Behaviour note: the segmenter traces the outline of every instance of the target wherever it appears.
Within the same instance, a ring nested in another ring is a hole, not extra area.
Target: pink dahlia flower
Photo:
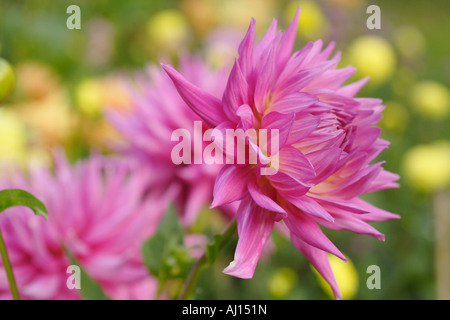
[[[180,98],[169,77],[159,68],[155,66],[150,66],[145,74],[140,74],[134,83],[128,82],[127,91],[132,101],[131,110],[123,111],[110,111],[107,115],[112,124],[124,139],[124,143],[112,147],[122,153],[140,159],[144,165],[151,168],[154,173],[148,182],[152,189],[165,190],[172,188],[177,191],[173,196],[174,203],[184,225],[189,225],[193,223],[202,207],[211,203],[213,194],[212,194],[215,178],[221,167],[220,165],[204,165],[197,155],[191,157],[191,164],[176,165],[171,158],[172,150],[179,141],[171,141],[172,134],[176,129],[185,128],[193,138],[196,134],[202,139],[203,134],[208,128],[206,124],[201,125],[200,130],[194,126],[194,121],[202,121],[200,117],[186,106],[185,102]],[[180,64],[180,68],[189,81],[218,97],[222,94],[226,84],[226,75],[225,70],[213,70],[209,68],[198,58],[183,58]],[[235,212],[236,205],[227,205],[222,208],[225,213]],[[192,140],[192,150],[194,150],[194,140]]]
[[[302,49],[293,53],[299,14],[299,10],[286,32],[277,31],[276,19],[258,44],[254,45],[256,22],[252,19],[249,29],[239,47],[239,54],[228,78],[228,82],[221,100],[190,82],[168,65],[163,65],[184,100],[209,126],[222,132],[228,129],[254,129],[257,133],[266,128],[268,141],[249,139],[245,141],[260,157],[256,164],[251,162],[248,153],[244,164],[226,164],[219,173],[215,182],[213,207],[240,200],[237,216],[238,234],[239,238],[234,259],[223,272],[241,278],[252,278],[261,253],[275,225],[288,229],[293,244],[309,260],[328,282],[337,298],[342,298],[328,260],[328,252],[345,260],[344,256],[322,231],[319,225],[336,230],[349,230],[357,233],[371,235],[383,241],[385,237],[367,222],[398,218],[398,216],[379,209],[360,199],[359,195],[398,186],[393,182],[399,177],[382,169],[382,162],[370,164],[389,143],[379,138],[380,129],[373,126],[380,120],[383,107],[379,99],[354,97],[368,79],[342,86],[356,71],[351,67],[337,69],[339,54],[329,58],[333,48],[332,44],[323,49],[321,40],[309,43]],[[276,131],[278,148],[274,150],[268,146],[275,143],[270,133]],[[271,170],[271,174],[261,174],[261,168]],[[231,152],[222,144],[227,156]]]
[[[68,288],[67,282],[72,273],[67,273],[67,267],[71,264],[64,250],[68,250],[93,279],[97,281],[108,295],[115,299],[153,299],[157,286],[157,280],[150,276],[141,258],[141,243],[154,232],[164,212],[165,200],[162,196],[149,192],[144,188],[150,172],[135,166],[132,161],[95,156],[72,167],[62,158],[58,158],[54,174],[46,169],[37,169],[31,172],[29,178],[17,177],[11,182],[2,181],[2,187],[11,187],[24,189],[35,195],[45,203],[49,213],[48,220],[30,213],[29,209],[18,207],[9,209],[0,215],[0,223],[20,293],[22,299],[80,299],[79,290]],[[11,298],[5,272],[0,263],[0,299],[7,299]],[[138,169],[140,174],[131,174]]]

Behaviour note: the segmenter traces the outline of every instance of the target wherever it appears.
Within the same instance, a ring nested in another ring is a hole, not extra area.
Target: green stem
[[[180,300],[186,300],[189,296],[194,288],[200,275],[202,270],[207,266],[208,262],[207,263],[206,250],[196,261],[193,266],[185,282],[177,299]],[[222,240],[219,246],[219,250],[223,248],[224,246],[233,235],[237,229],[236,219],[233,220],[224,231],[222,234]]]
[[[2,234],[0,229],[0,253],[7,276],[9,283],[11,292],[14,300],[20,300],[20,297],[16,283],[13,273],[12,267],[9,259],[5,243],[4,242]]]

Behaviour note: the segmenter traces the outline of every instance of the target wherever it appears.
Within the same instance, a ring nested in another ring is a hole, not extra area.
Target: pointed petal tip
[[[222,271],[225,274],[243,279],[249,279],[253,278],[253,274],[250,270],[240,269],[235,259]]]
[[[210,209],[214,209],[220,206],[220,204],[216,202],[219,202],[214,199],[216,198],[213,198],[213,200],[210,206],[209,207]]]

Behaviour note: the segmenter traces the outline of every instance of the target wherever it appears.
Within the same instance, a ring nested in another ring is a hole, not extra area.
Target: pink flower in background
[[[67,280],[71,273],[67,273],[67,267],[71,264],[64,251],[65,247],[92,278],[96,280],[110,297],[117,299],[152,299],[157,287],[157,280],[150,276],[141,258],[141,243],[154,232],[163,214],[168,201],[167,196],[150,192],[145,188],[150,172],[138,166],[129,159],[122,160],[98,156],[94,156],[88,160],[82,161],[71,167],[62,156],[57,159],[54,174],[46,169],[32,170],[28,179],[21,176],[15,177],[13,182],[4,180],[1,187],[11,187],[24,189],[32,193],[45,203],[49,213],[48,220],[30,214],[29,209],[18,207],[9,209],[0,215],[0,222],[22,299],[80,299],[79,290],[67,288]],[[0,299],[11,299],[5,272],[0,264]],[[132,174],[133,170],[138,170],[139,174]]]
[[[150,66],[145,74],[140,74],[134,83],[129,82],[128,91],[133,104],[131,110],[125,111],[112,111],[107,114],[110,121],[123,137],[126,142],[122,145],[112,147],[120,152],[140,159],[144,166],[151,168],[154,173],[148,183],[152,189],[165,190],[173,187],[178,191],[173,194],[174,203],[183,223],[188,226],[193,223],[202,207],[210,205],[215,178],[221,167],[220,165],[213,165],[195,164],[193,158],[190,164],[177,165],[172,162],[171,155],[172,149],[179,142],[170,140],[175,129],[183,128],[188,130],[193,138],[197,133],[201,138],[204,131],[209,128],[203,124],[202,132],[194,132],[194,121],[201,121],[200,117],[187,107],[185,102],[180,98],[169,77],[159,67]],[[180,68],[191,82],[218,97],[222,94],[226,84],[226,75],[225,70],[213,70],[206,66],[199,58],[189,57],[181,60]],[[235,205],[227,205],[223,207],[225,213],[235,212]]]
[[[380,129],[373,126],[380,120],[383,107],[380,99],[354,97],[368,79],[342,86],[356,71],[351,67],[336,69],[340,58],[339,53],[329,58],[333,48],[333,44],[323,49],[321,40],[309,43],[302,49],[293,53],[299,14],[299,10],[286,32],[277,31],[276,19],[255,47],[255,22],[253,18],[246,35],[239,47],[239,55],[228,78],[228,83],[221,99],[183,76],[170,66],[162,65],[187,105],[201,117],[209,126],[220,130],[231,129],[279,129],[279,152],[271,154],[267,146],[258,145],[254,146],[262,156],[271,160],[269,167],[279,166],[273,175],[261,175],[259,169],[265,164],[227,164],[220,171],[215,181],[213,207],[240,201],[237,217],[239,239],[234,260],[223,272],[237,277],[246,278],[252,277],[260,255],[275,225],[287,229],[296,248],[305,255],[331,286],[336,298],[342,298],[328,260],[328,252],[346,260],[344,256],[322,231],[319,225],[336,230],[349,230],[357,233],[371,235],[383,241],[385,237],[366,222],[398,218],[398,216],[379,209],[358,198],[362,194],[395,187],[398,176],[384,170],[381,166],[383,162],[370,164],[390,143],[379,138]]]

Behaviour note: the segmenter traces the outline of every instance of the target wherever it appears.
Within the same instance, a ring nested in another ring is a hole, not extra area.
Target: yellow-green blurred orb
[[[404,176],[415,189],[424,192],[434,192],[450,185],[450,142],[440,142],[426,145],[416,145],[406,152],[403,161],[403,168]]]
[[[309,40],[315,40],[318,38],[322,38],[326,36],[327,26],[327,21],[319,5],[312,1],[306,0],[304,1],[294,1],[290,2],[286,7],[285,11],[285,15],[286,21],[291,21],[294,16],[297,9],[299,6],[301,9],[301,14],[299,19],[298,34],[302,37]]]
[[[359,282],[359,278],[356,269],[351,261],[347,258],[348,262],[345,262],[339,258],[335,256],[330,254],[329,259],[330,265],[332,269],[336,279],[336,281],[340,289],[344,300],[350,300],[354,298],[358,290]],[[334,295],[330,286],[326,280],[314,269],[313,269],[317,276],[319,281],[320,285],[330,298],[334,298]]]
[[[154,14],[149,20],[146,27],[146,31],[152,45],[155,46],[154,50],[160,50],[167,51],[174,50],[187,40],[189,33],[189,26],[184,16],[180,11],[173,9],[167,9]]]
[[[435,119],[439,119],[448,115],[450,110],[450,91],[446,86],[438,82],[430,80],[425,80],[416,84],[411,88],[410,101],[413,107],[421,114],[427,117]]]
[[[0,103],[4,101],[12,92],[14,88],[15,84],[15,74],[13,69],[11,65],[5,60],[1,58],[0,59]]]
[[[76,104],[81,113],[89,117],[95,117],[101,114],[102,105],[103,101],[101,84],[97,80],[93,79],[85,79],[77,86],[75,96],[76,94]]]
[[[392,47],[388,41],[381,37],[369,35],[367,36],[362,36],[356,39],[351,43],[347,52],[347,59],[350,64],[357,68],[357,76],[361,77],[370,76],[370,84],[378,85],[383,83],[390,79],[396,68],[397,60],[396,55]]]
[[[25,159],[25,154],[27,150],[27,137],[25,124],[23,123],[18,115],[8,109],[2,108],[0,110],[0,157],[2,161],[14,163],[21,162]]]
[[[271,276],[268,281],[268,288],[269,292],[274,298],[279,299],[283,299],[287,297],[287,296],[295,286],[297,283],[297,275],[292,269],[288,268],[280,268],[274,272]]]

